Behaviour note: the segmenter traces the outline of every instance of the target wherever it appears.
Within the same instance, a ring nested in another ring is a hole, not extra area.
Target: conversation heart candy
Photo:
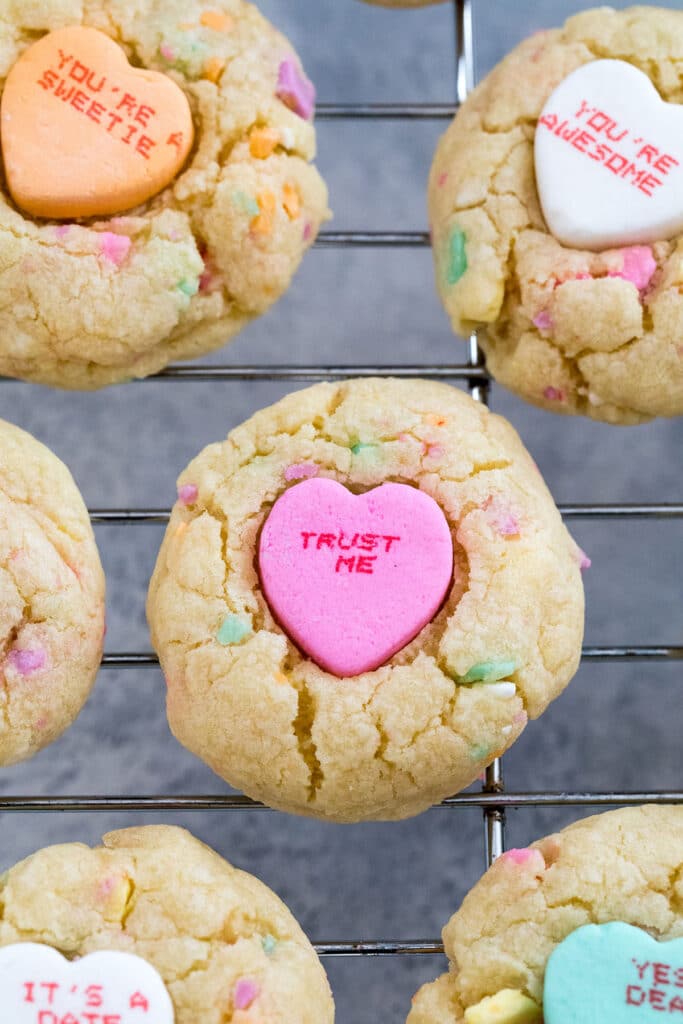
[[[454,562],[452,536],[443,512],[430,496],[408,485],[389,483],[357,496],[335,481],[317,478],[297,484],[279,497],[264,525],[259,543],[259,566],[264,592],[274,615],[291,639],[323,668],[340,677],[351,677],[377,668],[410,642],[437,613],[451,585]]]
[[[32,943],[24,943],[0,948],[0,1020],[13,1024],[141,1024],[173,1024],[175,1016],[172,1001],[158,972],[146,961],[134,955],[120,952],[97,952],[71,963],[52,947]]]
[[[661,943],[642,930],[621,922],[613,922],[608,924],[583,926],[570,934],[551,954],[546,967],[543,1002],[543,1017],[546,1024],[654,1024],[663,1017],[668,1020],[683,1019],[683,938]]]
[[[542,208],[550,232],[565,246],[597,251],[670,239],[683,231],[683,105],[664,103],[648,76],[628,63],[617,60],[599,60],[583,66],[569,75],[551,95],[538,122],[535,141],[536,176]]]
[[[194,128],[189,102],[182,90],[164,74],[131,67],[123,50],[104,33],[89,27],[75,26],[51,32],[27,49],[11,70],[4,89],[0,111],[2,149],[8,188],[18,207],[37,218],[72,219],[122,213],[152,198],[170,184],[187,160],[194,141]]]

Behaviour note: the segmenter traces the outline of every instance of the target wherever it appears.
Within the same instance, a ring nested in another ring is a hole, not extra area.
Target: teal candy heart
[[[567,937],[552,953],[546,967],[543,1010],[545,1024],[652,1024],[666,1020],[683,1020],[683,938],[660,943],[640,929],[623,923],[583,926]]]

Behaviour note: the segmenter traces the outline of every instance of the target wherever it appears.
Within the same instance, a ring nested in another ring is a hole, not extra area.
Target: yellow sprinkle
[[[485,998],[475,1005],[466,1009],[464,1014],[465,1024],[540,1024],[542,1013],[541,1009],[537,1003],[520,991],[512,989],[504,989],[492,996]]]
[[[283,206],[290,220],[296,220],[300,217],[301,211],[301,198],[298,189],[294,186],[290,184],[285,184],[283,190]]]
[[[430,413],[424,416],[424,422],[430,425],[434,426],[441,427],[445,426],[447,421],[445,417]]]
[[[253,157],[257,159],[266,159],[273,153],[280,141],[280,136],[274,130],[267,128],[254,128],[250,135],[250,152]]]
[[[208,80],[216,84],[220,79],[226,67],[226,62],[218,57],[213,57],[206,62],[203,69],[203,78]]]
[[[262,212],[267,215],[274,216],[276,211],[277,203],[275,194],[270,191],[265,191],[257,194],[257,201]]]
[[[187,531],[188,527],[188,523],[183,521],[178,526],[174,534],[174,539],[177,539],[183,535]]]
[[[234,27],[234,19],[230,16],[222,12],[210,10],[202,13],[200,20],[201,25],[219,32],[230,32]]]

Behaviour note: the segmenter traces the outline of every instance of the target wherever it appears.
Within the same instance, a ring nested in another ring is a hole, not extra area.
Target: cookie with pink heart
[[[683,316],[683,112],[678,77],[669,70],[683,61],[683,11],[650,7],[625,10],[600,8],[575,15],[561,28],[541,31],[521,44],[494,69],[462,107],[437,149],[430,179],[429,201],[439,290],[456,333],[466,335],[478,327],[489,370],[500,383],[547,410],[563,414],[580,414],[613,424],[632,425],[657,417],[683,414],[683,365],[678,337]]]
[[[334,1005],[327,978],[314,949],[285,905],[259,880],[236,869],[181,828],[151,826],[109,833],[95,849],[76,842],[41,849],[0,876],[0,1020],[13,1024],[222,1024],[227,1019],[292,1024],[304,1021],[334,1024]]]
[[[582,820],[523,849],[509,849],[472,889],[442,932],[451,972],[418,991],[406,1024],[566,1024],[651,1024],[660,1019],[675,1020],[683,1013],[683,915],[678,894],[683,844],[683,808],[679,806],[646,806],[623,809]]]
[[[583,625],[581,569],[587,562],[567,533],[547,489],[513,429],[456,389],[426,381],[366,380],[319,386],[291,395],[232,431],[227,440],[204,451],[179,477],[177,501],[149,591],[148,612],[152,635],[168,683],[168,720],[177,738],[235,787],[279,809],[339,821],[408,817],[469,784],[569,682],[579,660]]]

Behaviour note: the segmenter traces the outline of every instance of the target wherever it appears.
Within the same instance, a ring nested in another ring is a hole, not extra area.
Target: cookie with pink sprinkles
[[[334,1003],[325,972],[310,942],[282,901],[256,877],[235,868],[183,829],[165,826],[148,826],[109,833],[95,849],[75,842],[40,850],[0,876],[0,976],[6,1019],[16,1024],[128,1024],[146,1020],[158,1024],[334,1024]]]
[[[24,432],[0,420],[0,767],[27,759],[59,737],[76,718],[89,695],[100,664],[104,633],[104,577],[87,511],[69,471],[48,449]]]
[[[191,359],[222,346],[281,298],[328,215],[327,190],[315,167],[315,91],[290,43],[250,4],[241,0],[93,0],[49,0],[14,5],[0,23],[0,84],[3,172],[0,188],[0,374],[69,389],[94,389],[154,374],[173,361]]]
[[[150,586],[147,615],[168,688],[167,711],[175,737],[234,787],[280,810],[341,822],[410,817],[472,783],[569,684],[580,661],[584,610],[581,570],[587,562],[569,535],[536,467],[511,426],[455,388],[427,381],[356,380],[303,390],[262,411],[200,454],[180,476],[178,497]]]
[[[489,369],[499,382],[535,404],[557,413],[580,414],[614,424],[636,424],[653,418],[683,415],[683,95],[677,68],[683,60],[683,12],[648,6],[619,10],[600,8],[575,15],[560,29],[541,32],[519,45],[474,91],[439,144],[431,173],[429,196],[438,287],[456,334],[479,330]]]

